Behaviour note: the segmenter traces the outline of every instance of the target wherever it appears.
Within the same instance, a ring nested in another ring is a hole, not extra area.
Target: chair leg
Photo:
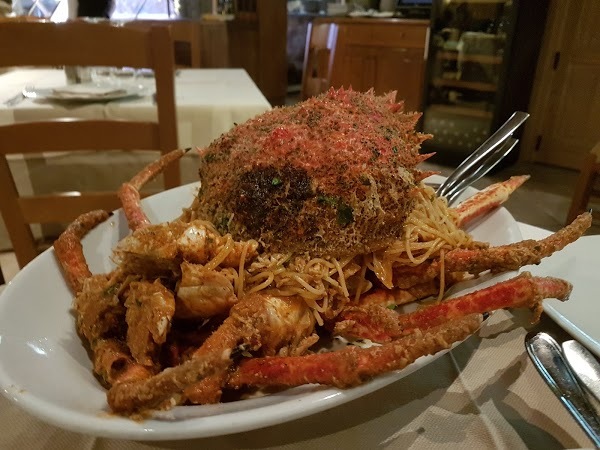
[[[5,284],[5,280],[3,274],[1,266],[0,267],[0,285],[1,285]]]

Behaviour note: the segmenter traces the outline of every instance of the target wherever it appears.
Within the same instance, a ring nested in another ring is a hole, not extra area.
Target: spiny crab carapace
[[[143,170],[120,189],[123,206],[132,232],[113,249],[114,271],[92,276],[83,257],[81,239],[87,231],[110,216],[104,210],[87,213],[70,225],[53,246],[75,295],[76,329],[91,352],[95,372],[108,389],[108,403],[113,412],[137,417],[157,408],[220,402],[224,393],[260,388],[317,383],[346,387],[361,383],[381,373],[406,366],[422,355],[435,353],[467,337],[481,325],[481,314],[501,308],[526,307],[539,312],[543,298],[567,299],[572,286],[564,280],[523,275],[459,298],[443,299],[446,288],[485,272],[511,271],[537,262],[580,237],[590,225],[590,214],[583,214],[562,230],[541,241],[526,241],[495,247],[474,240],[464,229],[473,219],[502,203],[528,176],[520,176],[492,186],[453,209],[422,182],[429,174],[416,166],[428,156],[419,154],[420,144],[428,137],[414,130],[419,114],[406,114],[391,95],[383,97],[341,89],[328,92],[292,107],[277,108],[232,129],[200,152],[200,190],[192,205],[171,222],[150,225],[139,202],[139,188],[185,152],[175,151]],[[351,345],[340,351],[316,351],[319,345],[336,335],[351,341],[369,339],[374,345],[367,349]],[[437,300],[406,314],[396,307],[432,297]]]

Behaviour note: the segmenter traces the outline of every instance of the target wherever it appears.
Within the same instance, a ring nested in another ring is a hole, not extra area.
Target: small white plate
[[[103,85],[90,83],[86,84],[73,85],[73,91],[67,96],[58,93],[57,90],[66,88],[72,86],[63,86],[51,88],[30,89],[26,88],[23,92],[23,96],[27,98],[39,100],[46,100],[62,102],[102,102],[133,97],[139,97],[148,95],[149,91],[147,87],[135,84],[111,85]]]
[[[559,252],[544,260],[537,266],[528,266],[523,269],[541,276],[552,276],[564,279],[573,284],[573,290],[569,300],[564,302],[553,299],[544,300],[544,311],[566,331],[593,352],[600,358],[600,235],[591,235],[582,237]]]
[[[446,352],[421,358],[403,370],[386,374],[355,388],[345,390],[313,385],[307,385],[263,397],[214,405],[176,407],[170,411],[155,414],[153,418],[140,422],[110,415],[106,401],[106,392],[94,377],[90,360],[75,330],[75,321],[71,311],[72,297],[51,248],[40,255],[17,274],[0,295],[0,390],[8,399],[39,418],[60,427],[92,435],[135,440],[172,440],[215,436],[251,430],[281,423],[313,414],[363,396],[421,369]],[[93,230],[83,241],[84,252],[92,273],[108,272],[111,268],[109,256],[116,243],[129,232],[123,212],[119,210],[110,219]],[[190,184],[142,200],[144,209],[152,222],[171,220],[181,214],[181,208],[190,205],[196,193],[198,184]],[[520,240],[521,236],[517,222],[503,207],[477,222],[470,230],[475,238],[496,245]],[[500,274],[493,279],[485,277],[454,290],[456,295],[509,278],[514,274]],[[439,181],[439,177],[432,177],[432,181]]]

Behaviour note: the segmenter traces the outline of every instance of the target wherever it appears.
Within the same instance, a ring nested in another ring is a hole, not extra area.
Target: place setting
[[[149,77],[145,71],[127,68],[89,67],[66,67],[65,72],[67,83],[61,86],[39,88],[33,85],[26,85],[22,92],[5,103],[9,106],[14,106],[20,102],[20,98],[41,102],[83,103],[105,102],[147,96],[151,91],[149,86],[141,81]]]

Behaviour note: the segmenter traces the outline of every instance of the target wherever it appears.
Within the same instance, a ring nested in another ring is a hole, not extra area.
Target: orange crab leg
[[[185,149],[178,149],[170,152],[145,167],[128,182],[124,183],[119,190],[118,195],[122,203],[124,212],[127,218],[129,226],[132,231],[150,224],[150,222],[142,209],[140,201],[140,189],[148,182],[155,178],[165,167],[173,162],[178,160],[190,150],[190,148]]]
[[[563,280],[552,278],[532,277],[530,273],[526,272],[517,277],[475,292],[424,307],[411,313],[400,315],[386,308],[378,307],[363,308],[353,307],[341,312],[339,321],[334,328],[334,333],[351,338],[368,338],[377,342],[388,342],[416,329],[422,330],[434,327],[450,320],[454,320],[472,313],[484,313],[504,308],[531,308],[535,310],[537,318],[541,312],[541,301],[546,298],[567,299],[572,289],[571,284]]]
[[[514,191],[530,178],[529,174],[528,175],[514,176],[503,182],[496,183],[491,185],[459,204],[454,210],[457,215],[457,225],[462,228],[475,219],[481,217],[493,209],[505,202]]]
[[[465,272],[473,274],[478,274],[488,270],[496,272],[515,270],[530,264],[539,264],[542,259],[551,255],[581,237],[592,224],[592,215],[586,212],[577,217],[572,223],[546,238],[539,240],[527,240],[496,247],[464,249],[457,248],[450,251],[444,256],[444,269],[446,274]],[[420,283],[435,279],[440,273],[440,260],[435,260],[413,267],[393,267],[393,285],[398,288],[408,289]]]
[[[347,347],[340,351],[311,354],[306,356],[253,358],[242,361],[228,381],[227,386],[233,388],[239,388],[246,385],[253,386],[297,386],[310,383],[317,383],[345,388],[357,385],[379,374],[403,368],[414,362],[417,358],[449,348],[454,343],[465,339],[479,327],[481,322],[479,315],[472,315],[455,322],[448,323],[425,332],[418,331],[382,346],[376,346],[365,349],[352,346]]]
[[[96,373],[100,375],[107,385],[111,386],[123,382],[132,382],[147,378],[152,375],[148,368],[141,365],[134,361],[125,345],[121,342],[115,339],[99,339],[94,346],[94,369]]]
[[[241,344],[247,346],[249,351],[259,350],[267,355],[276,354],[278,350],[292,342],[299,341],[312,334],[314,327],[314,319],[304,301],[298,297],[289,297],[281,298],[255,293],[246,296],[233,306],[229,315],[218,329],[207,338],[200,348],[195,351],[190,359],[179,365],[142,380],[117,384],[110,389],[107,395],[107,399],[112,411],[125,414],[130,414],[162,406],[173,406],[184,400],[187,388],[203,388],[201,382],[209,386],[217,381],[233,363],[231,354]],[[198,393],[206,399],[205,393]]]
[[[63,269],[69,285],[75,294],[79,293],[82,289],[84,280],[92,276],[84,256],[81,240],[88,232],[100,223],[106,220],[112,214],[103,210],[95,210],[81,215],[70,224],[54,243],[54,248],[55,254]]]
[[[583,235],[586,230],[592,225],[592,215],[587,211],[578,216],[572,223],[546,238],[538,241],[534,240],[526,240],[511,244],[485,249],[462,249],[458,248],[450,251],[446,254],[444,262],[445,270],[453,272],[458,271],[466,271],[475,275],[489,269],[498,272],[510,270],[516,270],[526,265],[533,264],[539,264],[542,259],[560,250]]]

